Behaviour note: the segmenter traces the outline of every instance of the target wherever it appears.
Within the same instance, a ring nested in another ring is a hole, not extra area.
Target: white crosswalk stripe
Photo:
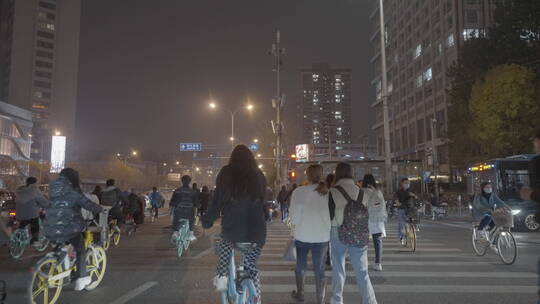
[[[376,293],[442,293],[449,292],[467,294],[489,293],[496,294],[534,294],[538,292],[536,282],[537,274],[532,271],[526,272],[508,271],[503,267],[498,271],[493,271],[493,260],[477,257],[470,252],[449,246],[443,241],[439,240],[435,241],[422,237],[422,231],[419,232],[419,240],[416,253],[412,253],[398,243],[396,227],[391,225],[386,237],[383,241],[384,245],[383,262],[384,272],[369,271]],[[291,238],[289,231],[279,228],[275,225],[269,227],[267,242],[258,263],[261,273],[264,293],[289,293],[295,289],[294,278],[294,263],[282,259],[285,248]],[[349,264],[347,274],[347,282],[344,292],[348,294],[358,292],[355,282],[354,272]],[[313,273],[308,270],[306,292],[314,292]],[[371,266],[374,260],[374,250],[370,242],[368,252],[368,257]],[[331,271],[326,270],[327,277],[331,279]],[[464,283],[456,285],[455,278]],[[444,280],[455,279],[445,284]]]

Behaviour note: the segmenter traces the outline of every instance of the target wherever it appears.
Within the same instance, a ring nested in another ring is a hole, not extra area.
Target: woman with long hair
[[[307,268],[307,259],[309,252],[311,252],[315,277],[317,304],[324,303],[326,289],[325,266],[326,255],[330,238],[330,214],[328,206],[328,190],[323,174],[323,167],[320,165],[310,165],[307,169],[306,173],[309,184],[298,188],[292,193],[291,201],[290,214],[297,255],[297,260],[295,272],[297,289],[292,293],[292,297],[296,300],[302,302],[304,298],[305,273]]]
[[[375,294],[368,273],[368,249],[367,242],[369,238],[368,223],[365,226],[360,224],[348,227],[353,231],[346,232],[366,240],[365,245],[345,243],[342,241],[339,229],[348,220],[358,214],[346,213],[346,208],[350,200],[354,200],[367,208],[366,196],[358,186],[353,179],[353,173],[351,165],[346,163],[339,163],[335,169],[336,179],[335,187],[331,189],[329,204],[330,213],[332,218],[331,231],[331,238],[332,280],[333,287],[332,294],[331,303],[343,303],[343,291],[346,279],[346,255],[348,251],[356,276],[356,279],[362,300],[363,304],[377,304]]]
[[[365,198],[367,199],[367,204],[369,216],[369,230],[372,237],[375,250],[375,261],[374,270],[378,271],[382,271],[382,265],[381,261],[383,249],[382,238],[386,237],[386,233],[385,224],[387,220],[386,204],[383,193],[378,187],[375,179],[372,174],[366,174],[363,179],[362,184]]]
[[[219,259],[214,283],[218,291],[227,290],[227,277],[232,250],[235,243],[250,243],[254,244],[244,254],[244,265],[246,273],[254,282],[258,292],[258,299],[260,299],[260,279],[256,264],[266,240],[266,225],[267,211],[265,207],[266,180],[249,148],[244,145],[237,145],[233,151],[228,165],[224,166],[218,174],[212,202],[203,219],[203,227],[207,229],[211,228],[215,220],[222,214],[222,241],[217,244],[217,252]]]

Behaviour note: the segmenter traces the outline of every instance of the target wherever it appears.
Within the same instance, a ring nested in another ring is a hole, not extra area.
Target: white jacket
[[[332,197],[335,204],[335,215],[332,221],[332,226],[337,227],[341,226],[343,224],[344,216],[344,210],[348,202],[338,189],[332,187],[331,191]],[[353,179],[340,179],[335,185],[335,187],[340,186],[346,191],[353,200],[357,199],[359,194],[360,188],[358,187]],[[362,202],[365,206],[368,206],[364,195]]]
[[[311,243],[317,243],[328,242],[330,239],[330,233],[331,223],[328,205],[329,194],[321,195],[316,191],[317,185],[313,185],[301,186],[293,191],[291,198],[290,212],[291,222],[294,228],[294,239],[302,242]]]
[[[381,233],[384,238],[386,236],[385,223],[387,220],[386,204],[384,196],[380,190],[375,188],[370,187],[368,188],[363,188],[364,194],[364,199],[367,203],[368,210],[369,216],[369,230],[371,234]]]

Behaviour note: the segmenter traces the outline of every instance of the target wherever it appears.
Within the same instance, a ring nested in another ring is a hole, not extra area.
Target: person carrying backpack
[[[357,283],[363,304],[377,304],[374,290],[368,274],[368,257],[369,223],[368,204],[366,200],[367,195],[358,186],[353,179],[352,167],[346,163],[339,163],[336,168],[336,184],[330,191],[329,208],[332,221],[331,234],[330,240],[331,252],[333,282],[331,304],[343,304],[343,290],[346,279],[346,266],[345,258],[348,251],[355,272]]]
[[[115,179],[108,179],[106,182],[106,187],[101,194],[101,205],[106,206],[112,207],[109,213],[109,218],[117,219],[119,223],[122,221],[123,215],[122,209],[124,205],[128,204],[127,200],[119,189],[115,185]]]
[[[198,194],[197,190],[192,189],[189,185],[191,181],[191,176],[185,175],[181,177],[182,187],[177,188],[174,192],[171,199],[170,204],[174,211],[173,220],[173,231],[177,232],[179,228],[179,223],[180,219],[185,219],[189,220],[190,231],[189,240],[192,241],[196,240],[193,230],[194,230],[194,225],[195,215],[196,209],[200,207],[199,203]]]

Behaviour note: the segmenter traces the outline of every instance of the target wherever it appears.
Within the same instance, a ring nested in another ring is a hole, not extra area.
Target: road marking
[[[427,266],[449,267],[464,266],[483,266],[490,265],[490,263],[483,261],[474,262],[466,261],[385,261],[383,264],[386,266],[418,266],[422,267]],[[293,265],[296,263],[294,262],[278,260],[262,260],[257,263],[257,265],[262,266],[287,265]],[[307,264],[312,264],[310,260]]]
[[[495,293],[518,294],[536,294],[539,288],[535,285],[471,285],[394,285],[382,284],[380,285],[374,284],[375,293],[449,293],[453,294],[466,293],[487,293],[491,294]],[[289,293],[297,287],[294,285],[280,285],[262,284],[263,293]],[[345,293],[358,293],[358,287],[355,285],[345,285],[344,290]],[[315,285],[306,285],[304,289],[308,292],[315,292]]]
[[[145,283],[134,289],[123,295],[119,298],[109,304],[124,304],[141,294],[147,290],[157,285],[159,283],[155,281],[151,281]]]
[[[446,272],[442,271],[432,272],[409,272],[387,271],[382,272],[370,271],[369,274],[370,277],[400,277],[445,278],[492,278],[515,279],[533,279],[537,277],[536,273],[528,272],[488,272],[490,271],[482,272]],[[268,277],[294,277],[294,271],[261,271],[261,275],[263,278]],[[347,271],[347,277],[355,277],[354,271]],[[310,277],[314,276],[313,272],[306,272],[306,276]],[[331,276],[332,272],[327,270],[326,275]]]
[[[418,246],[416,250],[418,252],[463,252],[463,250],[456,248],[425,248],[421,246]],[[411,251],[402,246],[392,247],[387,246],[383,247],[385,251],[389,251],[396,252],[394,251],[405,252],[409,252]],[[268,251],[277,252],[282,252],[285,250],[285,246],[275,247],[271,246],[269,247],[265,246],[263,250],[263,252],[270,252]],[[374,250],[372,247],[368,248],[369,252],[373,252]]]
[[[439,258],[443,259],[454,258],[462,258],[470,260],[472,256],[469,254],[417,254],[417,253],[409,255],[405,253],[400,253],[402,254],[396,253],[398,254],[383,254],[382,258],[385,260],[389,258],[417,259],[428,258]],[[269,253],[263,252],[260,258],[283,258],[283,252],[279,253]],[[375,258],[375,254],[368,254],[368,258]]]

